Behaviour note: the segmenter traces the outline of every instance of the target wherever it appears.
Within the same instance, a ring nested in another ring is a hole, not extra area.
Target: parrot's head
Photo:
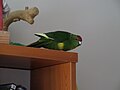
[[[70,38],[75,41],[78,45],[79,47],[82,43],[82,37],[79,35],[77,35],[71,34],[71,37]]]
[[[79,35],[71,34],[70,37],[70,41],[69,45],[71,48],[71,50],[79,46],[81,46],[82,42],[82,37]]]
[[[82,42],[82,37],[78,35],[77,34],[76,39],[79,43],[81,46]]]

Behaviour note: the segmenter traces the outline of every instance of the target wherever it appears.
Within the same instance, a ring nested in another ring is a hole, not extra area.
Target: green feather
[[[21,46],[26,46],[20,43],[11,42],[8,44],[12,45]]]

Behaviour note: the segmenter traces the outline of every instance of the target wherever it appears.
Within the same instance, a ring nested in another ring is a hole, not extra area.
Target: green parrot
[[[36,36],[40,37],[40,39],[33,43],[29,45],[26,46],[28,47],[32,47],[39,48],[43,47],[44,48],[56,50],[61,50],[66,51],[71,50],[81,45],[82,43],[82,37],[78,35],[73,34],[68,32],[62,31],[53,31],[55,32],[41,33],[43,34],[39,33],[35,33]]]

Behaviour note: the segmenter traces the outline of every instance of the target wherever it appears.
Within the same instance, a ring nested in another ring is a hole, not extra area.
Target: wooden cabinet
[[[23,69],[30,70],[31,72],[31,82],[30,80],[31,86],[31,90],[76,90],[76,63],[78,59],[78,55],[77,53],[60,51],[54,50],[41,49],[28,47],[21,46],[17,46],[4,44],[0,44],[0,67],[8,68]]]

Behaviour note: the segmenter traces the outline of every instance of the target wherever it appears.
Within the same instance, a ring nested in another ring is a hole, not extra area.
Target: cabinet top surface
[[[10,45],[4,44],[0,44],[0,66],[4,67],[4,66],[6,67],[21,68],[29,69],[34,68],[47,66],[61,63],[70,62],[77,62],[78,58],[78,54],[73,52],[68,52],[55,50],[41,49],[29,47],[19,46]],[[14,66],[15,64],[16,66],[16,67]]]

